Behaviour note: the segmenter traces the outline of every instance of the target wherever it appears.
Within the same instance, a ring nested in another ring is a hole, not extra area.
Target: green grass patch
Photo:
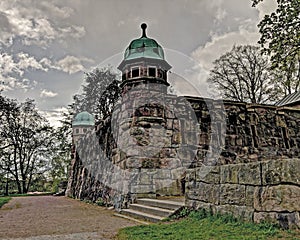
[[[0,208],[5,204],[9,202],[11,199],[11,197],[0,197]]]
[[[146,240],[183,240],[181,239],[191,240],[202,239],[200,240],[211,239],[243,239],[247,240],[262,239],[299,239],[299,232],[293,231],[283,231],[276,226],[271,224],[257,224],[240,221],[229,215],[218,215],[214,216],[204,211],[200,211],[198,212],[191,212],[187,218],[173,222],[163,223],[147,225],[148,226],[138,226],[125,228],[120,230],[117,236],[117,239],[122,240],[137,240],[141,239]]]

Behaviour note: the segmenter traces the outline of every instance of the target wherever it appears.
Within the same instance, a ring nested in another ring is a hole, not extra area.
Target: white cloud
[[[266,14],[270,14],[271,12],[275,11],[276,7],[277,7],[277,3],[276,0],[266,0],[262,2],[257,5],[257,7],[259,14],[259,20],[263,19],[263,18]]]
[[[55,40],[63,41],[67,38],[80,38],[85,35],[85,31],[84,27],[72,24],[68,24],[67,20],[75,11],[69,7],[55,5],[55,2],[27,0],[29,1],[17,0],[15,1],[0,1],[0,43],[7,45],[12,45],[15,38],[20,38],[25,45],[36,45],[44,47]]]
[[[242,23],[237,31],[227,32],[223,34],[219,34],[213,33],[210,41],[203,46],[198,47],[192,54],[192,56],[197,62],[201,63],[205,70],[210,70],[213,65],[213,61],[219,58],[223,54],[231,50],[234,45],[244,45],[248,44],[255,45],[259,38],[259,34],[256,28],[256,23],[250,20],[247,20]]]
[[[29,55],[28,53],[21,52],[17,54],[17,56],[19,60],[17,64],[19,69],[22,70],[33,69],[37,70],[41,70],[46,71],[46,68],[43,67],[41,63],[37,61],[34,57]],[[22,72],[21,76],[23,74]]]
[[[76,73],[82,71],[84,71],[85,67],[82,64],[82,62],[94,62],[90,59],[86,58],[78,58],[74,56],[69,56],[69,55],[65,57],[57,62],[57,68],[61,70],[70,74]]]
[[[68,111],[67,108],[63,107],[59,107],[61,108],[55,108],[52,110],[45,110],[43,111],[39,110],[39,111],[42,115],[46,117],[46,118],[53,127],[58,127],[62,125],[60,121],[63,117],[63,113]]]
[[[49,90],[43,89],[45,90],[42,90],[41,94],[40,92],[40,97],[43,98],[52,98],[58,95],[58,93],[53,92]]]

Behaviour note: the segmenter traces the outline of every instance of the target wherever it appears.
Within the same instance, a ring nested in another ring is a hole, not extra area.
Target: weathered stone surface
[[[279,186],[257,187],[255,189],[254,207],[256,211],[273,211],[282,212],[287,211],[291,212],[300,210],[300,206],[299,202],[300,198],[300,187],[291,185],[277,185]]]
[[[238,178],[240,170],[240,165],[235,165],[231,164],[233,165],[222,165],[220,168],[220,183],[229,183],[238,184]]]
[[[195,180],[198,181],[208,183],[212,183],[216,184],[220,183],[220,166],[207,166],[203,165],[195,170]]]
[[[252,185],[261,185],[261,177],[260,164],[258,163],[250,163],[246,164],[237,164],[239,165],[238,180],[239,184]]]
[[[246,189],[244,185],[232,184],[221,184],[220,191],[220,204],[222,205],[227,204],[244,205],[245,205],[246,199]]]
[[[253,208],[245,206],[233,205],[219,205],[215,206],[212,206],[212,208],[214,213],[227,214],[231,214],[243,220],[248,221],[253,221],[253,218],[254,212]]]
[[[284,213],[274,212],[255,212],[254,215],[254,222],[259,223],[264,222],[268,222],[272,223],[279,224],[281,228],[288,229],[296,228],[300,229],[300,216],[299,212]]]
[[[182,188],[182,184],[179,179],[175,181],[170,179],[171,180],[161,179],[154,179],[155,189],[156,187],[156,193],[160,195],[160,196],[177,195],[182,195],[183,190]]]
[[[196,200],[187,200],[185,203],[186,206],[196,210],[203,209],[209,212],[213,211],[212,210],[212,207],[213,205],[209,203],[203,202]]]
[[[254,208],[254,203],[255,191],[255,187],[253,186],[246,185],[246,190],[245,205]]]
[[[97,127],[97,134],[87,134],[76,148],[67,191],[68,195],[78,198],[95,200],[100,197],[112,202],[118,194],[116,189],[121,191],[123,196],[149,196],[182,194],[185,185],[187,205],[228,212],[250,219],[255,208],[256,214],[271,212],[268,217],[286,219],[290,222],[299,222],[299,213],[300,159],[300,142],[299,138],[300,114],[299,110],[281,109],[279,113],[275,107],[225,101],[223,105],[218,101],[192,97],[182,98],[157,92],[153,93],[147,88],[146,94],[140,85],[137,91],[131,89],[117,106],[114,113],[117,120],[110,123],[110,118]],[[187,100],[195,110],[188,107]],[[154,97],[156,102],[148,101]],[[181,181],[185,176],[185,182]]]
[[[220,185],[208,184],[201,182],[197,182],[195,188],[193,189],[198,189],[195,191],[191,190],[187,192],[187,198],[197,200],[214,204],[219,204],[220,192]]]
[[[282,160],[282,169],[281,174],[282,178],[282,182],[291,183],[296,184],[300,186],[300,159],[286,159]]]
[[[277,184],[283,182],[287,183],[291,183],[295,184],[300,185],[300,159],[283,159],[281,160],[277,160],[262,162],[262,170],[263,184],[265,185],[272,184],[270,185]]]

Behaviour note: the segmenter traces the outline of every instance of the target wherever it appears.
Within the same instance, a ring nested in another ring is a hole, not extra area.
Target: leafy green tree
[[[265,15],[264,17],[258,25],[261,36],[259,42],[263,48],[263,52],[267,54],[271,57],[272,67],[275,71],[277,84],[281,87],[277,89],[280,90],[279,94],[286,95],[300,90],[300,17],[300,0],[277,0],[277,10],[269,15]],[[254,7],[264,0],[252,0]]]
[[[57,128],[54,133],[55,139],[53,151],[53,155],[49,163],[51,167],[48,173],[50,177],[53,184],[52,187],[52,191],[58,192],[57,191],[58,185],[62,182],[66,182],[68,178],[68,173],[71,160],[71,138],[72,134],[71,129],[69,125],[63,124],[63,125]]]
[[[269,65],[268,60],[265,56],[262,56],[259,47],[248,45],[244,46],[234,46],[231,51],[224,54],[218,59],[214,61],[214,66],[210,73],[208,80],[208,83],[220,90],[224,98],[227,99],[243,102],[260,103],[264,103],[273,99],[274,99],[274,94],[271,82],[271,76],[268,70]]]
[[[102,69],[97,68],[92,71],[85,74],[85,81],[83,85],[83,94],[78,94],[73,97],[74,102],[70,106],[71,110],[71,114],[75,114],[83,111],[87,111],[95,116],[96,121],[99,120],[104,119],[109,116],[112,112],[114,106],[120,95],[119,80],[119,75],[113,71],[111,67],[100,68]]]
[[[8,173],[9,173],[10,178],[14,179],[19,193],[26,193],[37,176],[42,174],[49,170],[48,161],[51,157],[54,139],[53,130],[45,118],[39,114],[35,107],[34,101],[28,99],[23,103],[18,103],[17,101],[5,98],[2,98],[3,102],[1,107],[0,120],[0,148],[2,152],[0,159],[0,168]]]

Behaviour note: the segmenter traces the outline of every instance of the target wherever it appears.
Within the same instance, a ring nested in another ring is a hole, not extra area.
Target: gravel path
[[[65,197],[43,196],[35,196],[33,197],[20,197],[14,198],[0,209],[0,239],[44,240],[63,240],[104,239],[113,239],[118,230],[124,227],[137,225],[137,223],[129,220],[113,216],[114,211],[101,207],[84,203],[76,200]]]

